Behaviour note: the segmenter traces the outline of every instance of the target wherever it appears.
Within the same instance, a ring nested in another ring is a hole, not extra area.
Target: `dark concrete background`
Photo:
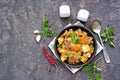
[[[58,72],[55,71],[55,67],[51,66],[46,59],[43,54],[40,48],[40,44],[36,44],[33,33],[34,30],[37,29],[41,30],[41,23],[42,17],[46,15],[49,20],[50,25],[51,25],[50,29],[58,32],[67,24],[73,20],[73,22],[76,18],[76,15],[79,9],[83,8],[88,10],[90,11],[90,15],[89,19],[85,25],[89,28],[91,20],[97,19],[101,20],[103,29],[102,28],[102,33],[107,25],[111,25],[115,27],[115,37],[116,37],[114,41],[116,45],[116,47],[114,48],[110,48],[108,44],[105,44],[106,47],[111,59],[111,63],[110,64],[106,64],[104,60],[105,59],[103,59],[98,62],[98,66],[102,69],[102,77],[106,80],[120,80],[120,0],[0,0],[0,80],[88,80],[87,75],[91,72],[80,71],[74,75],[59,62],[56,59],[59,70]],[[70,5],[71,9],[71,17],[67,19],[60,19],[58,12],[58,9],[61,4],[65,4]],[[54,58],[55,58],[52,53],[47,46],[49,43],[54,37],[44,37],[43,39],[45,42],[45,46],[50,55]]]

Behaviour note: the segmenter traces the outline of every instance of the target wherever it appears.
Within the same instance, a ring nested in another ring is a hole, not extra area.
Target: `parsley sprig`
[[[71,41],[74,45],[75,44],[80,42],[80,39],[77,37],[79,36],[77,36],[73,33],[70,34]]]
[[[103,41],[104,43],[109,42],[109,44],[111,47],[115,47],[115,43],[114,45],[113,41],[115,37],[114,36],[114,27],[108,28],[107,26],[104,32],[104,33],[101,34],[101,36],[104,40]]]
[[[94,71],[88,75],[89,80],[90,79],[94,78],[96,80],[103,80],[102,75],[98,72],[102,70],[96,66],[97,62],[101,59],[103,58],[101,57],[97,59],[93,64],[91,63],[90,63],[86,65],[81,69],[84,71]]]
[[[43,29],[42,30],[40,33],[42,36],[55,36],[56,34],[56,32],[54,31],[50,31],[49,28],[48,22],[48,18],[44,17],[43,17],[41,26],[42,26]]]

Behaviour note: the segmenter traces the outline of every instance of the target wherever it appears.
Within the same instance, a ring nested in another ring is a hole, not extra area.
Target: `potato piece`
[[[83,31],[83,36],[87,36],[87,32]]]
[[[57,48],[58,52],[60,53],[61,48]]]
[[[62,56],[64,55],[61,55],[61,61],[64,62],[67,58],[67,56],[66,55]]]
[[[75,31],[75,34],[78,35],[79,34],[78,31]]]
[[[88,58],[83,56],[81,58],[81,62],[83,63],[87,62]]]
[[[85,53],[84,52],[83,56],[89,58],[91,57],[91,53],[89,52]]]
[[[69,38],[66,38],[66,40],[71,41],[71,40],[70,36]]]
[[[66,53],[67,51],[66,50],[62,48],[58,48],[59,53]]]
[[[90,50],[90,46],[88,45],[82,45],[82,48],[83,52],[89,52]]]
[[[66,35],[68,31],[66,29],[62,36],[66,36]]]
[[[84,57],[88,57],[86,53],[83,53],[83,55]]]
[[[76,30],[80,33],[83,31],[80,29]]]
[[[89,51],[92,55],[94,53],[94,49],[91,45],[90,47],[90,51]]]
[[[64,40],[64,38],[63,37],[59,37],[58,40],[59,44],[62,44]]]
[[[73,33],[73,29],[68,30],[71,32],[69,33]]]
[[[70,32],[71,33],[69,30],[66,34],[67,37],[70,36]]]
[[[91,53],[89,52],[85,54],[88,56],[86,57],[90,58],[91,57]]]
[[[66,45],[62,44],[62,48],[65,48],[65,46]]]

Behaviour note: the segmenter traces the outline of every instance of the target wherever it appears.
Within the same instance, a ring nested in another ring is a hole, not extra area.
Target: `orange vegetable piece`
[[[78,51],[82,49],[81,46],[82,45],[74,45],[73,49],[74,51]]]
[[[80,39],[80,44],[87,44],[88,42],[88,37],[84,37]]]

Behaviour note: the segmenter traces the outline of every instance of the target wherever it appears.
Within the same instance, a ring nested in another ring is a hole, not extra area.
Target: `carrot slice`
[[[73,49],[74,51],[78,51],[82,49],[80,45],[74,45]]]
[[[88,42],[88,37],[84,37],[80,39],[80,44],[87,44]]]

